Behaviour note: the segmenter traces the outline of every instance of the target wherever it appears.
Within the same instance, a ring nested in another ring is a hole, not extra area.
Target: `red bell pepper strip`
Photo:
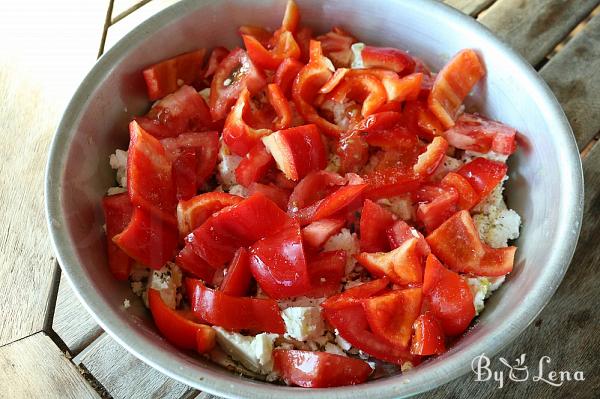
[[[102,206],[105,217],[108,255],[108,263],[111,272],[116,279],[123,281],[128,279],[132,262],[131,258],[116,245],[112,240],[114,236],[122,232],[128,225],[131,219],[133,212],[133,207],[126,192],[121,194],[103,197]]]
[[[220,291],[228,295],[241,297],[247,295],[249,290],[252,278],[250,267],[250,260],[248,252],[245,248],[240,248],[236,253],[227,270],[227,272],[220,287]]]

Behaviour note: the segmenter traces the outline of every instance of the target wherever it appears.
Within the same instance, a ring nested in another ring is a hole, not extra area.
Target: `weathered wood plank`
[[[43,328],[55,264],[47,233],[43,204],[44,172],[48,146],[66,102],[83,76],[95,61],[108,1],[82,2],[75,0],[66,0],[59,2],[41,2],[33,0],[4,3],[0,15],[0,119],[0,130],[6,139],[0,147],[0,232],[0,296],[3,301],[3,316],[0,320],[0,346],[39,331]]]
[[[48,336],[43,333],[38,333],[7,345],[0,348],[0,397],[7,398],[34,398],[42,396],[46,398],[67,398],[82,399],[99,397],[95,390],[91,387],[73,364],[69,361]]]
[[[129,353],[105,333],[104,334],[73,359],[74,363],[82,366],[94,376],[115,399],[146,398],[179,398],[189,393],[192,389],[162,374],[144,363]]]
[[[599,4],[600,0],[540,0],[536,1],[518,0],[498,0],[477,20],[492,30],[500,38],[510,45],[528,60],[532,65],[536,65],[582,20]]]
[[[72,355],[76,355],[101,335],[103,331],[79,301],[73,292],[67,280],[64,276],[61,276],[53,321],[52,328],[68,347]]]
[[[596,15],[585,28],[577,35],[542,68],[541,75],[550,86],[565,111],[574,130],[579,147],[583,148],[600,129],[600,98],[598,94],[600,90],[600,43],[600,15]]]
[[[476,16],[478,14],[483,10],[490,6],[495,0],[444,0],[445,3],[459,10],[468,15]]]

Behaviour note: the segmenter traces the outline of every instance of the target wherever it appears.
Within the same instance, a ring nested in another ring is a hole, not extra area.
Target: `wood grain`
[[[52,328],[59,336],[69,349],[70,353],[75,356],[104,332],[83,306],[73,292],[67,280],[64,276],[61,276],[56,304],[55,311],[52,323]]]
[[[445,0],[444,2],[449,5],[459,10],[468,15],[474,16],[478,14],[483,10],[490,6],[496,0]]]
[[[508,43],[535,67],[565,36],[599,4],[600,0],[538,0],[534,1],[522,0],[499,0],[492,5],[478,20],[493,31],[501,39]]]
[[[583,148],[600,130],[600,83],[600,32],[600,15],[596,15],[584,29],[577,35],[540,70],[541,74],[553,91],[565,111],[574,131],[579,147]]]
[[[115,399],[154,398],[166,399],[171,398],[176,399],[196,391],[162,374],[133,356],[106,334],[103,334],[83,351],[73,359],[74,363],[82,366],[93,375],[96,379]]]
[[[84,379],[77,368],[69,361],[48,336],[43,333],[38,333],[7,345],[0,348],[0,397],[7,398],[71,398],[76,399],[99,398],[96,392]]]

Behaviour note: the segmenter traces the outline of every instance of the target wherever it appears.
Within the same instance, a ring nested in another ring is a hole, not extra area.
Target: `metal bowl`
[[[522,133],[522,145],[510,163],[510,178],[506,192],[510,206],[518,211],[524,220],[514,270],[506,283],[489,301],[474,327],[446,353],[406,373],[369,382],[359,386],[327,389],[327,396],[335,398],[379,397],[384,398],[406,396],[432,389],[467,372],[474,357],[482,353],[491,356],[513,340],[539,313],[560,283],[572,257],[579,233],[582,214],[583,186],[580,158],[570,127],[556,99],[543,81],[525,61],[472,19],[438,2],[401,0],[377,2],[354,0],[300,0],[303,22],[324,33],[333,25],[345,26],[364,42],[406,48],[437,70],[457,51],[464,48],[475,48],[485,60],[487,75],[468,101],[483,113],[515,127]],[[173,55],[200,47],[240,45],[236,32],[238,25],[249,24],[277,27],[285,4],[284,0],[206,0],[202,1],[184,0],[149,19],[125,37],[100,59],[84,80],[68,106],[52,143],[46,178],[46,205],[49,228],[59,261],[76,294],[102,327],[131,353],[162,372],[186,384],[210,393],[230,397],[295,398],[322,398],[324,391],[279,386],[239,377],[202,358],[176,350],[157,333],[149,315],[139,302],[126,311],[121,307],[125,298],[133,298],[128,285],[114,280],[108,272],[102,224],[101,198],[114,181],[107,157],[117,148],[127,148],[127,124],[131,116],[144,112],[148,106],[141,73],[143,67]]]

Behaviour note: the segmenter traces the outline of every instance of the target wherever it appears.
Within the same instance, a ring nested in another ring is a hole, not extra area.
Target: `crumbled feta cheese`
[[[327,165],[325,169],[327,171],[337,173],[339,170],[341,162],[340,157],[332,151],[330,154],[329,160]]]
[[[353,44],[352,44],[351,48],[352,54],[352,59],[351,68],[354,69],[362,69],[364,68],[364,64],[362,58],[362,50],[364,49],[365,45],[364,43],[358,42]]]
[[[411,362],[407,361],[401,365],[401,371],[404,372],[411,370],[414,366]]]
[[[490,296],[492,292],[493,292],[500,288],[500,287],[504,282],[506,279],[506,275],[502,275],[504,276],[492,277],[488,277],[490,284],[488,291],[487,297],[486,298]]]
[[[138,296],[141,296],[143,292],[144,292],[146,288],[144,283],[140,281],[133,281],[135,282],[131,282],[131,288],[134,294]]]
[[[107,195],[110,196],[120,194],[128,191],[127,190],[127,189],[123,187],[110,187],[107,191]]]
[[[388,209],[402,220],[413,220],[416,218],[415,211],[415,206],[413,206],[413,202],[409,196],[397,196],[399,197],[394,197],[382,199],[378,200],[377,203]]]
[[[236,184],[235,170],[239,164],[241,162],[242,158],[236,155],[223,155],[222,160],[217,166],[218,176],[219,181],[226,187],[232,186]]]
[[[129,277],[130,283],[131,288],[134,294],[140,297],[143,296],[146,291],[146,287],[150,274],[150,270],[146,267],[138,263],[134,263],[131,269]]]
[[[508,159],[508,155],[504,154],[497,153],[493,151],[489,151],[488,153],[481,153],[473,151],[466,150],[462,158],[469,161],[475,158],[482,157],[494,161],[505,163]]]
[[[163,300],[168,307],[172,309],[175,309],[177,305],[177,289],[182,285],[182,273],[178,266],[175,263],[169,262],[159,270],[154,270],[149,281],[148,287],[159,291]]]
[[[344,228],[339,233],[329,238],[329,239],[324,245],[324,250],[329,251],[342,250],[346,251],[347,257],[345,273],[349,274],[354,268],[356,261],[353,255],[358,254],[360,250],[359,242],[356,233],[350,233],[350,229]]]
[[[228,78],[223,81],[223,85],[226,87],[230,85],[232,83],[232,79],[230,78]]]
[[[479,277],[467,278],[467,282],[470,288],[473,295],[473,300],[477,316],[484,308],[484,300],[490,297],[493,291],[497,290],[505,280],[505,276],[501,276],[497,277]]]
[[[345,351],[349,351],[352,347],[352,345],[342,337],[339,335],[338,334],[337,330],[334,332],[336,333],[335,340],[336,344],[343,350]]]
[[[112,169],[117,169],[117,174],[116,179],[118,183],[121,187],[126,188],[127,186],[127,163],[128,151],[117,149],[114,154],[111,154],[109,158],[109,162]]]
[[[327,343],[325,346],[325,352],[326,352],[337,355],[346,356],[347,356],[345,352],[338,346],[332,343]]]
[[[364,281],[357,279],[358,280],[353,280],[347,281],[344,285],[344,290],[347,290],[360,285],[364,284]]]
[[[279,300],[278,304],[281,310],[284,310],[291,307],[319,307],[321,303],[325,301],[326,298],[310,298],[302,296],[292,298]],[[263,294],[261,289],[260,293],[263,296],[259,296],[259,294],[257,291],[257,297],[268,297]]]
[[[210,87],[208,87],[203,89],[198,92],[202,97],[205,101],[207,103],[209,103],[210,99],[210,91],[211,91]]]
[[[217,345],[207,356],[215,363],[220,365],[233,372],[238,374],[243,375],[257,379],[263,378],[263,376],[249,370],[236,362]]]
[[[254,372],[266,375],[273,371],[273,362],[272,355],[274,339],[278,336],[275,334],[268,334],[264,333],[254,336],[245,336],[241,334],[233,332],[229,332],[220,327],[215,326],[216,338],[221,348],[235,360],[239,361],[243,366]]]
[[[464,164],[461,160],[445,155],[442,162],[435,171],[432,177],[432,181],[439,181],[450,172],[454,172],[464,165]]]
[[[245,198],[249,196],[249,193],[246,187],[243,186],[238,184],[233,184],[235,185],[231,186],[228,192],[233,195],[237,195]]]
[[[336,69],[332,61],[327,57],[323,56],[323,61],[328,69],[332,72],[335,72]]]
[[[131,304],[128,298],[124,299],[123,303],[123,307],[124,309],[128,309],[131,305]]]
[[[324,330],[324,326],[319,307],[289,307],[285,309],[281,313],[286,326],[286,332],[285,336],[302,341],[304,341],[318,337],[323,335]]]

